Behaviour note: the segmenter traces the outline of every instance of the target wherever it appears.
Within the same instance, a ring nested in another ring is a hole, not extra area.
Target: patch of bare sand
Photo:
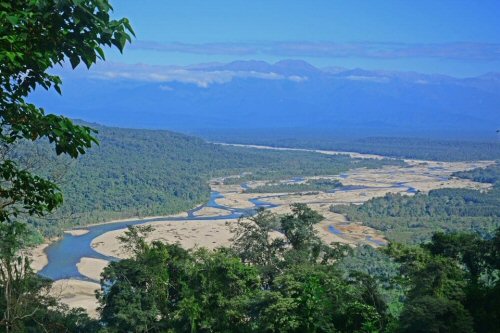
[[[152,241],[157,240],[172,244],[179,243],[183,248],[203,247],[211,249],[221,246],[226,246],[230,244],[230,240],[232,236],[230,228],[225,222],[234,223],[238,223],[232,220],[202,221],[191,220],[187,221],[171,221],[147,223],[143,225],[151,226],[156,230],[147,236],[147,240]],[[117,237],[124,235],[126,228],[105,233],[94,239],[91,246],[98,252],[102,254],[119,258],[127,258],[130,254],[124,251]]]
[[[321,192],[298,193],[292,194],[287,194],[265,198],[265,201],[282,206],[285,205],[289,205],[295,203],[302,203],[310,205],[317,204],[347,204],[351,203],[358,204],[375,197],[382,196],[389,192],[394,193],[406,192],[406,188],[376,188],[347,191],[342,191],[333,193]],[[285,208],[273,208],[277,212]]]
[[[305,179],[320,178],[340,179],[344,185],[359,186],[364,186],[364,188],[345,191],[341,190],[332,193],[320,192],[257,194],[249,194],[238,192],[224,194],[224,187],[219,188],[226,197],[216,201],[221,204],[236,208],[247,208],[253,205],[247,200],[260,196],[268,196],[265,201],[275,204],[279,206],[271,210],[278,214],[289,213],[289,205],[293,203],[302,203],[307,204],[321,212],[326,218],[317,227],[322,238],[327,242],[336,241],[350,243],[365,243],[376,246],[385,242],[383,236],[375,230],[365,226],[361,222],[347,222],[343,216],[329,212],[330,205],[341,204],[359,204],[376,197],[380,197],[390,193],[400,193],[412,195],[406,191],[410,187],[422,192],[427,192],[433,189],[446,188],[456,188],[460,187],[484,190],[488,189],[491,185],[450,177],[453,172],[488,166],[492,161],[466,162],[433,162],[409,160],[407,166],[388,166],[377,169],[369,169],[363,168],[346,171],[347,178],[342,178],[337,175],[309,177]],[[248,182],[249,186],[258,186],[267,182],[265,181]],[[329,230],[332,226],[336,233],[333,233]]]
[[[435,189],[449,187],[456,188],[460,187],[478,189],[488,189],[492,185],[474,182],[470,180],[451,177],[453,172],[473,169],[479,167],[485,167],[491,164],[491,161],[469,162],[428,162],[422,163],[422,161],[411,161],[407,167],[389,166],[377,169],[354,169],[345,173],[348,177],[341,180],[344,185],[358,185],[372,187],[390,187],[397,183],[414,188],[420,191],[425,192]],[[395,192],[392,188],[389,192]]]
[[[490,189],[492,186],[492,184],[480,183],[465,179],[451,178],[453,179],[438,181],[431,181],[407,182],[406,185],[413,187],[422,192],[429,192],[430,190],[446,188],[466,188],[484,191]]]
[[[48,263],[48,258],[45,252],[45,250],[49,245],[49,243],[44,243],[33,248],[28,251],[28,257],[30,258],[31,262],[31,268],[36,272],[38,272],[42,270]]]
[[[93,280],[98,281],[100,280],[100,275],[104,269],[110,262],[106,260],[84,257],[83,257],[77,265],[76,264],[79,273]]]
[[[347,155],[354,158],[371,159],[386,159],[387,157],[379,155],[371,154],[365,154],[353,152],[349,152],[328,150],[318,150],[297,148],[271,147],[269,146],[255,145],[235,144],[219,143],[217,144],[225,145],[250,148],[266,150],[290,151],[316,152],[317,153],[329,155]]]
[[[90,316],[96,318],[98,317],[97,311],[98,303],[95,295],[96,291],[100,289],[100,285],[96,283],[72,279],[67,279],[63,280],[59,280],[54,282],[51,289],[51,295],[58,298],[63,304],[67,304],[71,308],[84,308]]]
[[[255,206],[248,200],[260,195],[253,194],[241,193],[223,193],[224,198],[216,199],[216,203],[227,207],[234,208],[252,208]]]
[[[73,230],[68,230],[64,231],[64,233],[69,234],[73,236],[81,236],[86,234],[90,231],[87,229],[71,229]]]
[[[203,208],[195,212],[194,215],[198,217],[206,217],[221,216],[231,214],[227,210],[210,207],[203,207]]]

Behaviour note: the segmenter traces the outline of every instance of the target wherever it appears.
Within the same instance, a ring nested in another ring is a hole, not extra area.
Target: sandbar
[[[98,317],[97,311],[98,303],[95,295],[96,291],[100,289],[100,285],[96,283],[73,279],[67,279],[63,280],[59,280],[54,282],[51,289],[51,295],[59,299],[62,303],[67,305],[71,308],[84,308],[90,316],[96,318]]]
[[[90,231],[87,229],[71,229],[73,230],[68,230],[64,231],[64,233],[69,234],[73,236],[81,236],[86,234]]]
[[[43,243],[33,248],[28,251],[28,257],[30,258],[31,262],[30,267],[36,272],[38,272],[42,270],[48,263],[48,258],[45,252],[45,249],[51,244],[47,243]]]
[[[93,280],[98,281],[100,280],[100,274],[109,263],[109,261],[101,259],[83,257],[77,265],[77,270],[78,268],[79,273]]]
[[[153,241],[157,240],[172,244],[179,244],[184,248],[188,249],[196,247],[204,247],[209,249],[213,249],[217,247],[229,245],[232,237],[229,225],[225,222],[232,223],[238,223],[234,220],[225,220],[205,221],[190,220],[186,221],[174,221],[154,222],[142,224],[151,226],[156,230],[147,236],[147,241]],[[124,235],[125,229],[120,229],[105,233],[95,238],[92,242],[92,246],[94,250],[102,254],[118,258],[126,258],[130,256],[123,248],[117,237]]]

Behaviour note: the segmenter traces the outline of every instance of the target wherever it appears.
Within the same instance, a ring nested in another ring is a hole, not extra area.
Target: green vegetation
[[[361,245],[351,250],[352,251],[340,260],[339,259],[338,267],[347,279],[354,271],[371,277],[376,281],[378,290],[386,303],[388,307],[388,312],[392,317],[397,318],[400,314],[403,308],[403,304],[405,287],[399,283],[400,265],[396,262],[382,249],[377,249],[367,245]]]
[[[262,210],[248,222],[243,221],[235,227],[236,235],[233,246],[210,251],[205,249],[187,250],[160,242],[146,243],[143,236],[153,229],[145,227],[131,227],[121,241],[133,254],[132,258],[110,264],[103,272],[99,296],[101,320],[104,325],[103,332],[378,332],[495,332],[500,313],[499,301],[500,231],[490,240],[485,240],[474,234],[435,234],[429,244],[414,247],[392,244],[385,250],[377,250],[362,248],[352,255],[350,246],[335,244],[328,246],[320,241],[312,227],[323,218],[305,205],[293,205],[291,214],[280,216]],[[369,266],[356,266],[361,255],[376,260]],[[269,235],[278,229],[284,236],[276,238]]]
[[[448,232],[463,231],[478,232],[483,235],[491,235],[494,230],[500,226],[500,188],[496,187],[490,191],[486,192],[464,189],[447,189],[433,190],[426,194],[417,193],[413,196],[397,194],[388,194],[383,197],[372,199],[359,206],[353,205],[346,205],[332,206],[331,210],[337,213],[345,214],[350,221],[361,221],[366,225],[382,231],[389,240],[406,243],[418,243],[429,240],[433,233],[440,231]]]
[[[417,247],[406,247],[399,244],[391,244],[386,251],[394,260],[400,264],[400,283],[406,290],[403,310],[399,318],[398,331],[403,332],[498,332],[498,322],[500,318],[500,281],[499,277],[500,263],[500,230],[489,240],[484,240],[476,234],[464,233],[449,234],[437,233],[432,237],[431,242]]]
[[[122,240],[135,251],[133,258],[114,263],[104,270],[102,289],[100,296],[102,319],[109,332],[123,332],[134,326],[135,332],[326,332],[369,332],[383,328],[387,318],[384,304],[379,302],[377,293],[369,279],[354,278],[347,280],[333,264],[349,248],[344,246],[333,248],[323,245],[314,232],[313,225],[321,220],[321,216],[303,205],[295,205],[292,214],[280,217],[263,211],[253,218],[253,223],[243,223],[238,227],[236,240],[232,248],[211,252],[203,249],[191,251],[184,250],[175,245],[167,245],[157,241],[148,246],[140,235],[144,230],[131,228]],[[276,226],[283,232],[284,238],[270,239],[269,234]]]
[[[0,2],[0,312],[0,332],[88,332],[98,330],[97,324],[81,311],[71,311],[57,302],[49,293],[51,282],[40,277],[31,270],[26,253],[33,239],[22,219],[26,216],[42,217],[61,205],[63,198],[59,187],[49,178],[33,172],[30,164],[20,164],[18,159],[12,158],[12,150],[19,142],[33,142],[44,138],[56,154],[76,158],[97,142],[92,129],[86,126],[76,125],[68,118],[45,113],[43,109],[26,101],[30,94],[35,88],[54,89],[60,93],[62,81],[60,77],[47,73],[52,68],[68,59],[74,69],[81,62],[90,67],[99,59],[104,59],[103,47],[115,46],[121,51],[131,39],[132,30],[127,19],[114,20],[110,18],[111,7],[107,0],[91,1],[79,1],[11,0]]]
[[[164,215],[185,211],[207,201],[210,193],[208,182],[210,178],[252,172],[247,178],[280,179],[292,178],[298,176],[313,176],[340,173],[356,167],[379,167],[386,164],[403,164],[399,160],[367,160],[353,159],[347,156],[331,156],[306,152],[270,151],[223,146],[207,143],[200,139],[166,131],[122,129],[91,125],[98,133],[99,146],[91,149],[77,161],[51,156],[49,143],[19,145],[12,153],[23,164],[29,164],[36,160],[38,167],[35,172],[48,177],[56,177],[64,197],[64,204],[52,215],[43,219],[30,218],[30,223],[46,235],[51,236],[60,234],[62,228],[126,217]],[[241,184],[245,180],[236,178],[236,183]]]
[[[429,240],[433,233],[440,231],[446,232],[467,231],[476,232],[484,236],[490,236],[500,225],[500,184],[496,183],[492,189],[484,192],[468,189],[445,189],[433,190],[426,194],[418,193],[413,196],[397,194],[388,194],[384,197],[372,199],[359,206],[353,205],[346,205],[332,206],[331,210],[338,213],[345,214],[350,221],[360,221],[369,226],[382,231],[390,240],[405,243],[418,243]],[[484,169],[476,169],[471,171],[456,173],[456,176],[473,179],[477,181],[494,182],[500,178],[499,168],[497,164]]]
[[[209,177],[248,171],[255,177],[333,174],[355,167],[401,162],[367,161],[305,153],[250,151],[212,145],[188,137],[167,132],[135,131],[100,128],[101,147],[78,161],[73,160],[97,142],[96,134],[89,126],[76,124],[64,117],[49,114],[25,100],[35,87],[60,89],[61,79],[46,72],[67,58],[74,68],[82,61],[88,68],[104,56],[102,47],[115,45],[120,51],[130,39],[131,27],[126,19],[114,20],[110,18],[111,7],[106,0],[69,1],[17,0],[0,2],[0,157],[0,332],[378,332],[493,332],[499,320],[500,231],[485,240],[476,234],[435,234],[429,243],[414,248],[391,243],[384,255],[370,254],[377,261],[362,272],[350,271],[347,267],[356,265],[356,258],[342,260],[350,251],[350,247],[338,244],[324,245],[313,228],[323,217],[304,205],[293,205],[292,213],[280,217],[262,210],[249,222],[237,223],[234,244],[229,248],[187,250],[160,242],[146,243],[143,235],[149,228],[131,228],[122,239],[133,255],[130,259],[111,263],[101,275],[100,319],[94,320],[80,310],[69,310],[50,295],[51,282],[35,274],[30,267],[26,252],[35,240],[23,220],[34,219],[32,224],[50,231],[50,221],[41,219],[62,204],[62,191],[68,198],[60,213],[81,222],[105,215],[159,212],[181,209],[204,199],[208,191],[206,182]],[[495,189],[485,194],[453,189],[438,193],[435,198],[444,208],[429,204],[430,209],[443,215],[498,219],[498,200],[491,196],[499,190]],[[64,172],[66,177],[60,189],[55,183]],[[68,158],[57,158],[47,153],[49,149]],[[397,285],[391,295],[391,284],[383,281],[380,276]],[[399,269],[399,279],[394,279],[394,269]],[[284,237],[271,237],[276,230]],[[398,209],[399,214],[407,216],[405,209]],[[395,302],[394,294],[403,296]]]
[[[1,222],[0,227],[0,318],[0,332],[96,332],[100,325],[90,318],[83,309],[71,310],[66,306],[59,303],[57,299],[50,292],[52,281],[42,278],[31,269],[29,260],[26,255],[26,250],[32,245],[30,232],[26,229],[26,224],[11,222]]]
[[[254,131],[246,135],[239,132],[234,134],[220,133],[205,135],[212,140],[231,143],[264,145],[278,147],[347,151],[401,158],[443,161],[459,161],[492,160],[500,159],[500,142],[486,142],[416,138],[404,137],[387,137],[347,138],[339,138],[328,135],[316,135],[308,133],[295,134],[280,134],[258,133]]]
[[[311,179],[301,183],[269,183],[264,185],[251,188],[245,190],[246,193],[290,193],[294,192],[317,191],[329,191],[333,190],[342,186],[342,184],[339,180],[326,179],[320,178],[322,179]]]
[[[405,164],[402,160],[386,159],[379,160],[371,159],[354,159],[346,155],[327,155],[310,152],[265,150],[227,146],[221,146],[233,153],[239,152],[238,157],[244,160],[239,162],[244,162],[249,163],[250,167],[242,168],[243,172],[238,173],[240,177],[226,177],[223,183],[227,185],[234,184],[241,184],[248,181],[269,180],[276,180],[291,179],[297,177],[302,177],[332,175],[336,175],[351,169],[358,168],[379,168],[385,165],[393,165],[404,166]]]
[[[500,163],[496,163],[485,168],[479,168],[468,171],[458,172],[453,173],[452,176],[468,179],[478,182],[495,184],[496,183],[500,183]]]

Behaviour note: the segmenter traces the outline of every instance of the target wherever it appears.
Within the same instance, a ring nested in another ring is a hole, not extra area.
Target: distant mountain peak
[[[320,70],[318,68],[303,60],[287,59],[286,60],[282,60],[275,63],[274,66],[277,67],[284,68],[282,67],[295,68],[301,68],[316,71]]]
[[[489,72],[485,74],[478,77],[479,79],[483,79],[490,80],[500,81],[500,73],[498,72]]]
[[[234,61],[227,64],[223,65],[221,69],[227,70],[238,71],[246,71],[265,72],[267,73],[272,72],[272,65],[264,61],[254,60],[242,60],[238,61]]]

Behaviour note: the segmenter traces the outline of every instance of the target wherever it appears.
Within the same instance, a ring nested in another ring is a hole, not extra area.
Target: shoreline
[[[46,241],[28,250],[28,256],[30,260],[30,266],[33,270],[36,273],[40,272],[44,267],[48,265],[48,257],[46,251],[47,248],[57,240]]]
[[[76,226],[70,229],[64,231],[64,232],[74,230],[79,230],[102,225],[127,222],[132,221],[138,221],[143,220],[147,222],[149,220],[154,219],[178,217],[183,218],[188,216],[187,212],[183,211],[185,212],[180,212],[175,214],[169,215],[158,215],[146,216],[142,217],[136,216],[125,218],[114,219],[112,220],[83,225],[81,226]],[[201,206],[199,205],[191,209]]]
[[[111,220],[105,222],[89,224],[84,226],[80,226],[69,229],[63,231],[62,233],[76,237],[84,235],[89,232],[88,228],[108,224],[137,221],[143,221],[147,223],[155,219],[177,217],[188,217],[187,212],[183,212],[172,215],[160,216],[135,217]],[[48,256],[46,252],[47,248],[62,239],[60,237],[49,239],[44,239],[43,243],[35,246],[28,250],[28,255],[31,261],[30,266],[36,273],[40,272],[44,267],[48,265]],[[81,230],[83,232],[77,232]]]

